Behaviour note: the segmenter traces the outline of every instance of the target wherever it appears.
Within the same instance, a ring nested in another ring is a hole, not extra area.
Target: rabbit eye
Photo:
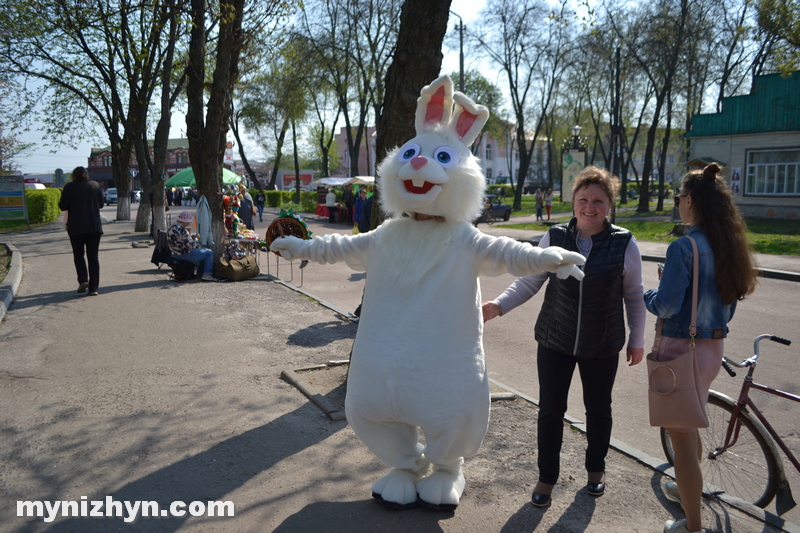
[[[448,168],[455,166],[459,160],[459,156],[458,152],[454,149],[447,146],[442,147],[438,148],[434,151],[434,159],[442,165],[443,167]]]
[[[398,159],[402,162],[406,162],[412,159],[418,155],[421,151],[420,147],[416,144],[412,143],[408,143],[402,147],[398,153]]]

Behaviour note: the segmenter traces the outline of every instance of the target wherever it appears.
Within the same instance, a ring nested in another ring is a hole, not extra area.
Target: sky
[[[19,141],[35,144],[34,148],[16,160],[20,171],[25,174],[53,174],[56,168],[60,168],[66,173],[71,172],[76,166],[86,166],[92,148],[108,146],[108,142],[80,141],[76,150],[66,146],[46,146],[42,138],[42,131],[38,130],[35,123],[30,131],[15,134]],[[452,0],[451,11],[461,16],[467,29],[478,17],[479,13],[485,5],[485,0]],[[444,56],[441,73],[448,73],[458,71],[459,67],[459,52],[457,47],[450,51],[446,45],[443,50]],[[184,116],[179,113],[173,113],[170,137],[175,138],[185,137],[185,123]],[[464,51],[465,57],[465,69],[475,68],[474,61],[470,59],[468,46]],[[458,17],[451,15],[449,23],[449,32],[454,32],[454,27],[458,22]],[[238,159],[238,153],[235,149],[235,158]],[[101,133],[101,139],[106,138]]]

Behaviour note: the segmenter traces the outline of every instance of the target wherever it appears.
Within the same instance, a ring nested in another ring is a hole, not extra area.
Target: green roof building
[[[749,95],[724,98],[721,113],[697,115],[693,117],[691,131],[686,134],[691,142],[689,167],[697,167],[715,161],[725,166],[723,173],[743,214],[759,217],[796,218],[800,216],[800,71],[785,78],[777,74],[758,76]]]

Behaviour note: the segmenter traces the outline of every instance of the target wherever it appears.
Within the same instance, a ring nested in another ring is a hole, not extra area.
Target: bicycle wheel
[[[704,486],[703,490],[704,494],[718,495],[724,493],[764,508],[773,500],[777,489],[778,471],[778,462],[768,444],[767,439],[751,421],[740,412],[736,423],[740,425],[739,436],[735,444],[724,453],[716,457],[710,457],[712,452],[722,447],[734,406],[711,391],[707,407],[710,427],[699,430],[704,454],[701,463]],[[669,463],[674,465],[674,454],[668,432],[661,427],[661,438],[664,451]]]

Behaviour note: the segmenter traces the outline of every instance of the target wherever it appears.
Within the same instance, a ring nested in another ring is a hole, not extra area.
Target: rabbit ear
[[[451,126],[452,131],[460,138],[465,145],[470,146],[479,134],[489,117],[489,110],[485,106],[477,105],[470,99],[460,92],[456,92],[453,96],[455,103],[455,111]]]
[[[418,100],[415,123],[415,128],[418,135],[428,132],[433,131],[436,126],[448,124],[452,113],[453,99],[453,83],[449,76],[443,75],[438,78],[429,85],[424,87]]]

